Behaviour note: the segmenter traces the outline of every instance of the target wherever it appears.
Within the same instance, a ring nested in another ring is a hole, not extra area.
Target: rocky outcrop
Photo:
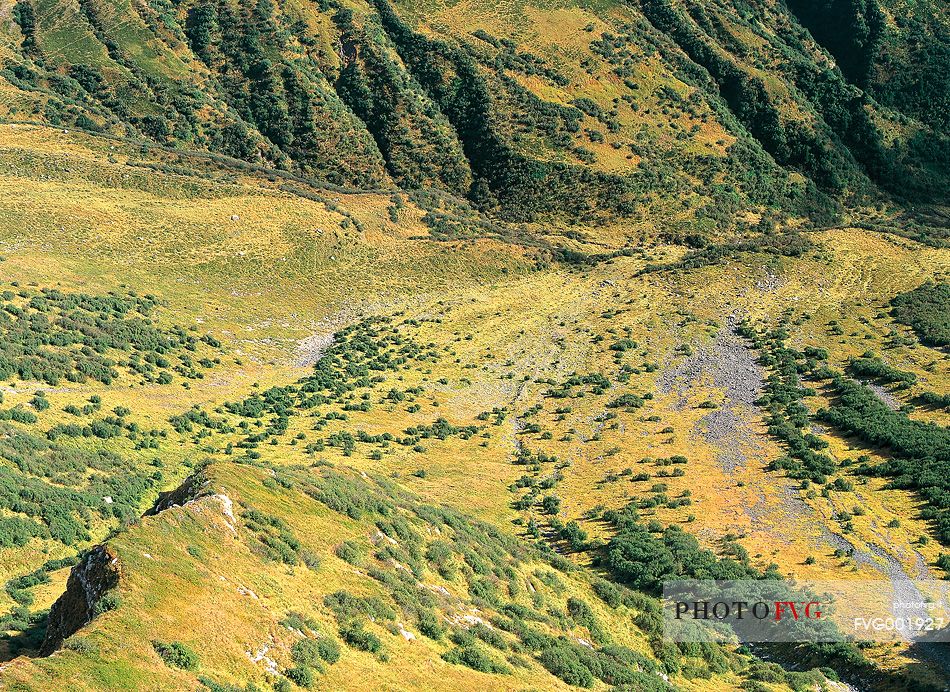
[[[92,620],[97,613],[97,607],[105,594],[118,585],[120,573],[118,559],[108,546],[97,546],[84,555],[78,564],[73,567],[67,581],[66,590],[53,605],[49,613],[47,633],[41,649],[41,655],[48,655],[58,649],[66,639]]]
[[[203,471],[199,470],[184,480],[181,485],[173,490],[160,493],[153,507],[146,512],[144,516],[154,516],[171,507],[183,505],[204,495],[210,494],[208,490],[209,483]]]

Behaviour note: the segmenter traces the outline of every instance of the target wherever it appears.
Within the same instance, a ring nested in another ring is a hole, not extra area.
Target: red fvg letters
[[[775,603],[775,620],[780,622],[783,618],[783,614],[786,606],[790,609],[794,620],[798,620],[798,613],[794,602],[788,601],[781,602],[777,601]]]
[[[786,609],[790,611],[792,619],[797,621],[799,618],[799,612],[795,602],[787,601],[777,601],[774,603],[775,609],[775,621],[781,621],[786,614]],[[821,611],[817,609],[820,605],[818,602],[813,601],[811,602],[798,604],[804,606],[804,617],[817,619],[821,618]]]

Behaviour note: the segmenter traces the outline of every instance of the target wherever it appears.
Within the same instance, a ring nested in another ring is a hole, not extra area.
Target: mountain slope
[[[629,622],[639,610],[656,608],[650,601],[632,596],[629,608],[608,610],[581,573],[553,569],[535,549],[448,509],[420,503],[388,483],[328,469],[287,468],[275,476],[263,469],[217,464],[204,470],[164,503],[164,508],[109,543],[105,559],[119,575],[117,582],[90,568],[83,583],[71,581],[66,594],[51,610],[48,643],[58,645],[65,634],[65,648],[51,657],[4,671],[7,683],[43,680],[48,689],[67,684],[76,689],[184,689],[193,686],[196,672],[166,664],[153,645],[153,641],[178,642],[197,653],[199,679],[224,684],[300,679],[305,668],[331,688],[378,688],[381,683],[468,690],[475,684],[510,690],[540,684],[546,689],[568,689],[555,675],[577,682],[550,658],[586,651],[602,659],[607,680],[646,689],[667,690],[643,634]],[[91,589],[98,579],[106,582],[97,602],[116,592],[114,611],[107,609],[77,635],[73,631],[85,621],[66,607],[71,590]],[[322,642],[331,656],[306,660],[301,642]],[[151,608],[157,598],[162,610]]]
[[[877,593],[935,598],[950,566],[948,171],[944,125],[946,18],[936,1],[535,1],[272,0],[0,0],[0,686],[16,689],[531,689],[935,692],[949,679],[946,645],[900,641],[744,647],[669,641],[663,637],[659,587],[668,579],[726,577],[873,582]]]
[[[71,7],[21,0],[9,11],[3,72],[8,116],[124,133],[285,168],[335,184],[360,187],[441,188],[500,218],[522,221],[556,219],[566,223],[644,219],[648,215],[694,220],[717,234],[735,230],[742,213],[772,206],[819,223],[835,216],[840,202],[853,206],[878,200],[879,190],[905,201],[945,202],[948,145],[938,115],[947,87],[939,78],[926,82],[937,98],[934,109],[922,107],[923,80],[943,64],[946,30],[935,5],[918,4],[909,28],[885,22],[865,51],[867,66],[838,68],[831,57],[845,51],[816,29],[831,55],[801,26],[820,26],[822,15],[779,3],[682,5],[664,0],[539,9],[524,2],[507,14],[473,3],[445,6],[322,3],[317,5],[263,2],[243,7],[224,0],[170,5],[107,4],[88,0]],[[907,60],[906,85],[871,76],[871,62],[881,75],[904,64],[880,65],[884,53],[893,64],[923,40],[930,52]],[[886,18],[886,10],[870,2],[865,12]]]

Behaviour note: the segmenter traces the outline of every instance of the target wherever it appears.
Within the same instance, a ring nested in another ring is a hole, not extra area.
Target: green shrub
[[[87,638],[75,635],[74,635],[63,641],[63,647],[68,650],[81,654],[85,654],[94,653],[97,649],[96,645]]]
[[[308,666],[302,665],[298,665],[289,669],[284,672],[285,677],[293,682],[300,687],[307,688],[311,688],[314,683],[314,676],[312,671]]]
[[[336,547],[334,552],[338,558],[357,567],[361,567],[366,560],[366,552],[365,548],[355,541],[344,541]]]
[[[611,692],[674,692],[675,688],[658,676],[639,671],[629,671],[626,677],[624,684],[616,685],[611,688]]]
[[[923,344],[936,347],[950,346],[950,284],[942,283],[937,284],[927,283],[911,291],[900,294],[891,301],[893,318],[897,321],[912,327]]]
[[[322,669],[320,650],[317,641],[309,638],[297,641],[291,646],[291,657],[293,662],[300,667]]]
[[[377,654],[383,650],[383,646],[381,640],[374,634],[364,629],[362,624],[357,622],[350,622],[340,626],[340,633],[345,643],[354,648],[364,651]]]
[[[592,687],[594,683],[594,676],[578,657],[572,647],[550,646],[541,651],[539,658],[540,663],[552,674],[571,685],[582,687]]]
[[[153,640],[152,645],[156,652],[167,665],[185,670],[193,671],[198,668],[199,662],[197,654],[184,644],[180,642],[162,642],[158,640]]]
[[[95,614],[97,615],[114,610],[121,606],[122,600],[120,595],[117,590],[113,589],[104,594],[99,600],[95,607]]]
[[[340,648],[336,641],[327,637],[321,637],[316,640],[317,648],[317,652],[321,659],[330,664],[336,663],[340,657]]]
[[[474,644],[469,644],[464,646],[457,646],[442,654],[442,658],[449,663],[466,666],[475,670],[486,673],[511,674],[511,668],[493,659],[490,655]]]
[[[418,627],[420,632],[425,636],[436,641],[441,640],[444,635],[445,629],[435,613],[429,610],[423,610],[419,615]]]

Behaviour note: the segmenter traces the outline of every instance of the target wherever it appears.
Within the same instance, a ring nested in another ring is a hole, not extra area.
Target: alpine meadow
[[[0,0],[0,691],[310,691],[935,692],[950,690],[950,6],[941,0]],[[738,587],[768,594],[767,636],[751,637],[712,606],[737,604]],[[669,588],[686,580],[719,592],[701,603],[671,600]]]

